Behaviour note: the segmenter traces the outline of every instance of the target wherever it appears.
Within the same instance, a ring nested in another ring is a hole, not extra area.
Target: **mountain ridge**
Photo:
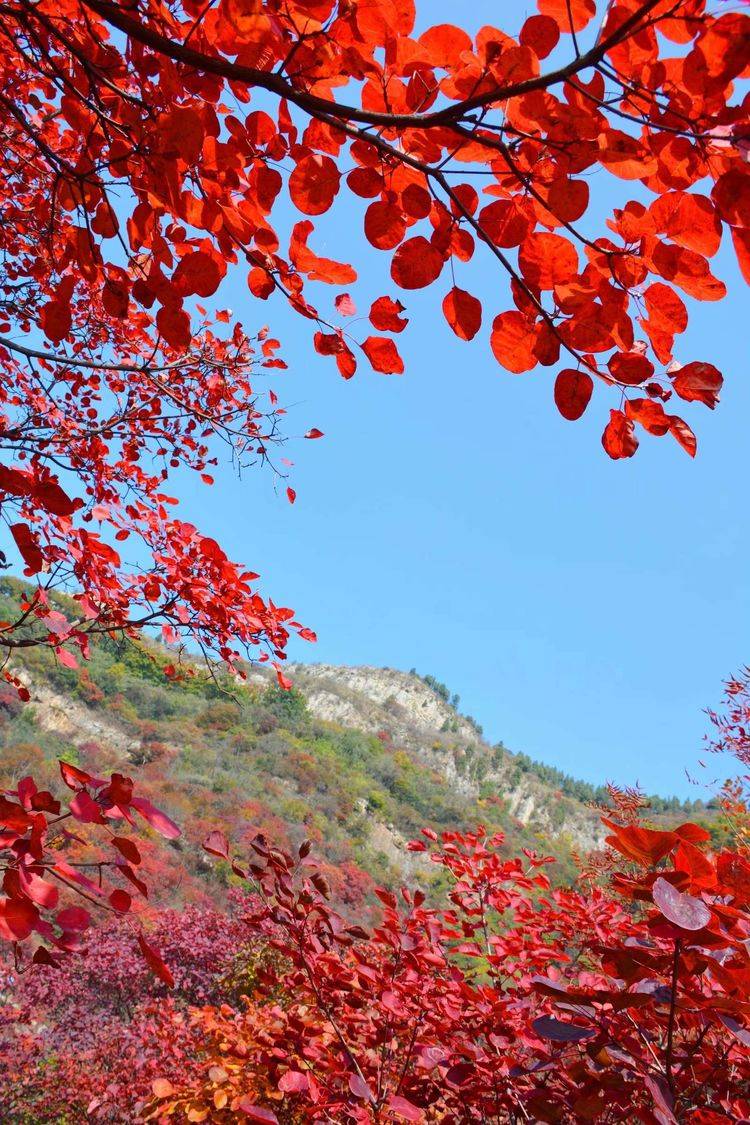
[[[9,686],[0,692],[0,784],[10,788],[29,772],[48,784],[59,756],[100,774],[117,770],[132,774],[185,829],[182,859],[195,879],[231,884],[231,874],[207,860],[199,845],[207,830],[220,825],[239,843],[260,829],[286,846],[312,837],[342,883],[342,894],[363,893],[367,879],[387,883],[425,873],[405,846],[423,825],[437,830],[473,828],[479,821],[506,835],[509,853],[526,847],[558,855],[561,880],[575,877],[570,855],[600,847],[604,834],[597,810],[588,806],[606,799],[606,793],[484,740],[479,724],[457,710],[458,699],[433,677],[376,666],[286,665],[295,687],[281,690],[271,667],[251,666],[246,684],[207,675],[187,661],[177,682],[166,679],[164,669],[176,660],[176,652],[148,640],[136,642],[107,638],[92,644],[91,660],[77,669],[61,665],[49,649],[26,649],[16,658],[17,671],[31,693],[24,707]],[[18,583],[0,582],[0,615],[9,609],[2,601],[18,597]],[[657,811],[661,818],[686,811],[680,803]],[[161,850],[161,861],[177,874],[169,848]]]

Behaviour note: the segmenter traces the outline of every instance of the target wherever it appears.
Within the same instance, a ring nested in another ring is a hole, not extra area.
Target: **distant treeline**
[[[511,756],[516,781],[523,774],[532,774],[545,783],[559,790],[567,796],[588,804],[605,805],[609,803],[609,793],[606,786],[593,784],[574,778],[555,767],[534,760],[524,753],[513,753],[500,742],[494,750]],[[649,795],[647,799],[651,808],[658,812],[698,812],[705,809],[718,807],[718,802],[713,799],[706,803],[702,799],[682,800],[676,796],[668,797]],[[460,697],[458,693],[452,693],[446,684],[429,674],[421,674],[413,667],[410,673],[416,676],[447,704],[459,713]],[[481,726],[472,716],[462,715],[481,738],[483,731]]]
[[[451,693],[446,684],[429,674],[422,675],[413,667],[410,673],[416,676],[431,689],[434,693],[459,714],[460,698],[459,693]],[[480,739],[483,734],[483,727],[472,716],[463,713],[462,717],[471,727]]]
[[[566,795],[586,803],[600,805],[609,803],[609,794],[606,786],[596,785],[574,778],[555,767],[534,760],[524,753],[513,753],[501,744],[495,748],[511,755],[512,763],[519,775],[525,773],[532,774],[545,783],[561,791]],[[682,800],[676,796],[666,797],[650,795],[646,798],[653,810],[659,812],[680,812],[689,813],[717,807],[717,801],[712,799],[707,803],[700,799],[692,800]]]

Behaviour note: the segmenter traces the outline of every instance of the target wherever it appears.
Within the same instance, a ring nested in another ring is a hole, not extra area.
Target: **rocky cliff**
[[[350,667],[321,664],[293,664],[285,670],[303,695],[312,714],[321,719],[386,737],[394,744],[413,752],[430,769],[438,770],[455,790],[468,797],[496,798],[503,802],[509,814],[521,822],[551,837],[565,836],[577,850],[587,851],[600,845],[604,837],[597,812],[549,787],[533,775],[518,771],[514,755],[503,748],[491,747],[482,738],[474,721],[462,715],[417,674],[369,666]]]

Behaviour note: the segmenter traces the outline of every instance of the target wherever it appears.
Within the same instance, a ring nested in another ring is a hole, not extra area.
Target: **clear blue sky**
[[[189,497],[189,511],[233,553],[261,572],[264,590],[286,602],[318,633],[318,645],[292,644],[291,658],[348,664],[375,664],[430,672],[448,684],[490,737],[588,780],[640,783],[650,791],[695,796],[684,769],[713,777],[718,763],[695,770],[706,722],[701,709],[718,701],[722,680],[750,658],[750,618],[747,581],[750,540],[743,499],[750,458],[746,319],[750,313],[746,290],[730,254],[722,250],[715,268],[731,288],[724,304],[691,307],[692,322],[677,357],[711,359],[726,373],[725,391],[718,411],[683,404],[700,442],[694,463],[670,438],[644,438],[634,460],[612,463],[601,449],[600,436],[611,403],[600,393],[580,423],[563,422],[552,404],[553,373],[547,369],[516,377],[498,368],[486,344],[491,318],[510,305],[505,280],[482,255],[457,277],[486,303],[482,336],[468,346],[453,337],[438,308],[448,282],[427,293],[402,295],[412,322],[398,342],[408,366],[405,377],[386,377],[361,370],[348,384],[311,349],[309,327],[274,301],[263,307],[249,299],[241,277],[231,292],[232,308],[250,326],[262,316],[282,339],[290,371],[277,381],[281,399],[291,405],[288,433],[320,427],[324,441],[289,443],[297,501],[292,508],[267,477],[221,475],[210,499],[202,489]],[[365,314],[374,295],[397,293],[387,274],[388,256],[369,249],[361,235],[360,206],[348,204],[321,220],[311,243],[317,252],[355,262],[361,279],[351,291]],[[610,207],[633,196],[633,185],[602,176],[597,207]],[[485,1],[472,8],[473,25],[494,21],[496,6]],[[429,5],[430,20],[455,19],[455,8],[443,2]],[[319,298],[327,309],[336,290]]]
[[[462,345],[442,321],[434,295],[408,296],[412,323],[400,339],[408,374],[389,378],[361,371],[347,383],[308,346],[308,329],[279,306],[268,306],[268,321],[281,332],[291,370],[278,382],[283,400],[293,404],[288,432],[319,426],[324,440],[289,442],[297,500],[292,508],[268,476],[220,474],[209,498],[203,488],[188,498],[187,510],[234,555],[261,572],[264,590],[288,604],[318,633],[318,645],[294,644],[291,657],[332,663],[382,665],[433,673],[461,695],[462,705],[482,723],[488,736],[591,781],[640,782],[651,791],[697,795],[683,773],[696,759],[705,723],[700,709],[717,701],[722,679],[750,658],[747,576],[750,542],[743,497],[749,467],[747,346],[741,318],[748,315],[746,292],[727,259],[720,272],[735,288],[727,302],[695,311],[690,337],[696,357],[711,358],[727,375],[719,410],[685,406],[699,436],[699,456],[692,462],[671,439],[644,439],[634,460],[612,463],[599,443],[609,404],[606,393],[595,399],[583,421],[566,424],[554,409],[549,369],[514,377],[498,368],[484,339]],[[503,281],[483,265],[481,292],[497,291],[496,311],[509,306]],[[234,311],[245,313],[239,290]],[[370,290],[374,267],[361,288]],[[247,318],[258,313],[248,300]]]
[[[746,291],[730,254],[722,250],[715,270],[730,286],[730,296],[722,305],[690,306],[692,321],[677,353],[679,359],[709,359],[723,370],[727,381],[718,411],[683,404],[698,435],[700,452],[693,463],[671,438],[644,438],[634,460],[614,463],[602,452],[600,437],[611,403],[601,390],[580,423],[563,422],[552,404],[553,371],[546,369],[515,377],[498,368],[488,348],[488,330],[495,313],[511,307],[506,282],[483,255],[456,276],[485,303],[485,325],[471,346],[455,339],[438,309],[447,281],[424,293],[402,295],[412,322],[398,342],[408,368],[405,377],[386,377],[361,369],[348,384],[311,349],[312,327],[274,300],[263,306],[249,296],[242,271],[228,281],[226,301],[249,329],[267,323],[282,340],[289,370],[273,380],[282,402],[290,407],[287,433],[301,435],[313,425],[325,431],[324,441],[289,441],[297,503],[292,507],[269,474],[218,472],[215,488],[185,487],[181,514],[221,540],[227,552],[261,573],[263,592],[296,609],[298,618],[318,632],[318,645],[292,643],[292,659],[415,668],[443,680],[484,727],[488,737],[591,781],[639,782],[649,791],[696,796],[683,771],[695,768],[706,723],[701,708],[717,703],[723,679],[750,658],[747,564],[750,545],[744,490],[750,465]],[[361,281],[350,289],[364,314],[374,296],[398,293],[387,275],[389,256],[367,248],[361,233],[361,207],[341,200],[310,241],[316,252],[355,262]],[[602,176],[598,198],[609,208],[632,197],[632,185]],[[490,22],[497,5],[483,2],[471,9],[474,23]],[[430,19],[450,18],[453,7],[444,2],[430,4]],[[330,309],[336,291],[316,291],[320,309]]]

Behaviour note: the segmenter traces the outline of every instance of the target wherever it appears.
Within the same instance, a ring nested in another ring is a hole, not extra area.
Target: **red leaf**
[[[681,892],[664,878],[660,877],[655,880],[652,890],[654,903],[663,915],[672,923],[682,929],[693,931],[701,930],[708,925],[711,919],[711,911],[701,900],[691,895]]]
[[[55,344],[59,344],[66,338],[72,327],[72,314],[69,300],[57,300],[53,299],[45,304],[41,309],[40,322],[42,329],[47,337]]]
[[[148,966],[157,978],[161,980],[168,985],[168,987],[173,988],[175,983],[172,973],[156,950],[148,944],[142,934],[138,934],[138,943],[144,958]]]
[[[117,864],[117,870],[145,897],[148,898],[148,888],[145,882],[138,878],[132,870],[127,864]]]
[[[280,1078],[278,1084],[278,1089],[285,1093],[305,1093],[310,1085],[307,1077],[303,1072],[292,1070],[288,1070]]]
[[[36,907],[26,898],[2,898],[0,902],[0,935],[11,941],[21,941],[26,939],[35,928],[39,920],[39,913]]]
[[[275,286],[273,276],[267,271],[259,267],[253,267],[249,272],[247,281],[249,289],[254,296],[260,299],[266,300],[273,293]]]
[[[70,811],[76,819],[83,823],[98,823],[102,824],[106,822],[100,806],[95,802],[86,790],[80,790],[70,802]]]
[[[445,317],[453,331],[458,337],[467,341],[473,339],[481,327],[482,317],[482,307],[480,301],[469,293],[457,287],[453,287],[444,298],[442,306]]]
[[[404,365],[393,340],[382,337],[369,336],[362,345],[363,350],[367,356],[374,370],[384,374],[402,374],[404,370]]]
[[[324,436],[323,432],[316,428],[313,428],[308,431],[304,435],[306,439],[316,439],[321,438]]]
[[[682,419],[677,416],[669,415],[669,431],[682,447],[691,457],[695,457],[697,450],[697,440],[693,431]]]
[[[189,314],[179,305],[171,304],[158,310],[156,320],[157,328],[164,339],[170,346],[180,350],[186,349],[190,345],[191,339],[191,327]]]
[[[161,1078],[152,1081],[152,1090],[155,1097],[161,1099],[171,1097],[176,1091],[172,1083],[166,1079]]]
[[[270,1110],[251,1102],[250,1098],[245,1095],[240,1100],[237,1107],[252,1120],[268,1125],[278,1125],[278,1117]]]
[[[365,1080],[358,1074],[350,1074],[348,1083],[351,1093],[356,1097],[374,1103],[375,1099],[369,1086]]]
[[[746,283],[750,285],[750,230],[735,228],[731,228],[732,239],[739,267]]]
[[[602,821],[614,835],[607,837],[606,842],[629,858],[647,867],[652,866],[671,852],[678,842],[678,838],[674,832],[653,830],[634,825],[623,826],[603,817]]]
[[[673,377],[673,386],[675,391],[679,396],[687,401],[701,401],[711,409],[715,407],[719,400],[719,393],[723,384],[723,377],[716,367],[709,363],[696,361],[688,364],[679,369]]]
[[[537,1034],[542,1038],[549,1039],[556,1042],[574,1043],[596,1036],[596,1030],[565,1022],[560,1021],[552,1017],[545,1016],[533,1020],[532,1025]]]
[[[127,913],[131,907],[132,901],[131,897],[128,893],[121,889],[114,889],[109,896],[109,901],[114,910],[120,913]]]
[[[587,372],[573,369],[564,369],[558,374],[554,389],[554,400],[559,411],[564,418],[571,421],[579,419],[583,414],[591,398],[593,390],[593,379]]]
[[[223,260],[214,254],[202,250],[190,253],[181,258],[173,275],[173,282],[181,294],[186,295],[194,294],[203,297],[212,296],[218,288],[221,281],[226,272],[226,266]]]
[[[33,824],[33,820],[26,812],[21,805],[15,803],[0,794],[0,824],[13,831],[19,833],[23,833]]]
[[[521,245],[519,252],[519,265],[524,276],[534,288],[542,290],[552,290],[556,284],[568,282],[578,273],[578,256],[575,247],[567,238],[552,233],[538,232],[527,237]]]
[[[657,162],[648,149],[638,139],[622,131],[607,127],[599,136],[599,160],[608,171],[619,178],[627,180],[644,179],[656,171]]]
[[[646,357],[636,352],[617,352],[610,359],[607,365],[612,376],[617,382],[630,386],[637,386],[649,380],[654,375],[654,366]]]
[[[530,322],[518,311],[512,310],[500,314],[494,319],[490,342],[493,353],[498,362],[508,371],[519,374],[533,369],[539,363],[534,351],[537,338],[536,324]]]
[[[138,866],[141,861],[141,855],[135,843],[128,838],[120,837],[113,837],[111,843],[123,856],[128,862]]]
[[[182,158],[186,163],[194,163],[200,156],[204,140],[204,129],[202,119],[197,110],[189,107],[177,106],[159,118],[159,128],[158,137],[161,151],[165,155]]]
[[[402,332],[408,323],[408,319],[400,316],[405,310],[403,304],[386,296],[382,296],[374,301],[370,309],[369,318],[372,324],[378,331]]]
[[[297,270],[308,276],[310,280],[336,285],[348,284],[357,280],[357,273],[350,265],[317,255],[306,243],[314,228],[311,221],[305,220],[295,224],[290,241],[290,258]]]
[[[30,473],[0,464],[0,489],[9,493],[15,496],[21,496],[25,497],[31,495],[33,484],[33,478]]]
[[[391,1095],[388,1102],[389,1109],[398,1117],[407,1121],[416,1122],[422,1121],[424,1116],[422,1110],[404,1097],[396,1095]]]
[[[560,36],[560,29],[555,19],[548,15],[535,15],[528,18],[522,28],[518,39],[521,45],[530,47],[540,59],[547,57],[558,43]]]
[[[60,759],[59,764],[60,772],[63,780],[70,789],[76,791],[87,785],[98,787],[104,785],[104,781],[93,776],[81,770],[77,767]]]
[[[724,852],[719,856],[717,866],[719,883],[725,891],[742,901],[747,901],[750,897],[750,862],[735,853]]]
[[[52,479],[39,482],[34,482],[31,490],[34,497],[43,508],[55,515],[66,517],[71,515],[83,505],[80,499],[72,500],[58,483]]]
[[[86,930],[91,924],[91,918],[89,914],[85,909],[78,907],[69,907],[57,913],[55,920],[60,927],[65,931],[70,932],[81,932]]]
[[[622,411],[616,410],[610,410],[610,421],[604,431],[602,438],[602,443],[605,450],[612,459],[630,458],[636,452],[639,443],[634,434],[634,426],[632,421],[626,417]]]
[[[357,314],[356,306],[348,292],[337,296],[334,303],[336,308],[340,315],[345,316],[353,316]]]
[[[367,239],[375,248],[382,250],[389,250],[399,246],[405,236],[406,224],[401,211],[392,204],[380,201],[376,201],[367,208],[364,220],[364,232]]]
[[[590,193],[587,181],[564,178],[559,178],[553,182],[547,194],[546,203],[549,210],[559,223],[565,222],[569,223],[576,222],[584,215],[588,207]]]
[[[711,833],[705,828],[690,821],[680,825],[673,830],[675,835],[681,839],[689,842],[693,844],[707,843],[711,838]]]
[[[416,236],[409,239],[398,248],[391,264],[391,275],[395,283],[405,289],[417,289],[427,287],[439,277],[444,264],[444,257],[424,236]]]
[[[292,681],[284,673],[281,666],[274,662],[274,666],[276,673],[279,686],[286,690],[290,690],[293,686]]]
[[[19,875],[22,890],[31,900],[44,909],[51,910],[56,907],[59,897],[58,888],[36,875],[29,875],[22,869]]]
[[[10,530],[25,564],[29,575],[37,574],[43,570],[45,564],[43,555],[36,537],[25,523],[18,523],[10,526]]]
[[[291,487],[287,487],[286,494],[290,504],[294,504],[297,495],[295,490]]]
[[[596,5],[595,0],[537,0],[537,5],[541,13],[554,19],[563,33],[578,32],[584,29],[596,13]]]
[[[419,44],[427,54],[432,65],[444,69],[458,68],[461,64],[461,57],[464,52],[471,52],[473,45],[469,35],[462,29],[452,24],[440,24],[428,28],[419,38]]]
[[[716,887],[717,881],[716,869],[713,862],[698,847],[686,840],[681,840],[674,854],[674,869],[689,874],[692,890],[699,889],[711,890]]]
[[[203,849],[209,853],[227,859],[229,855],[229,843],[224,833],[219,830],[211,830],[202,844]]]
[[[78,669],[78,663],[74,655],[67,650],[61,647],[55,648],[55,653],[60,663],[64,666],[70,669]]]
[[[42,964],[51,967],[60,968],[60,961],[55,958],[43,945],[36,949],[32,958],[32,962],[36,964]]]
[[[340,173],[334,161],[328,156],[315,153],[304,157],[296,166],[289,179],[289,191],[293,203],[303,214],[315,216],[326,212],[331,206],[339,190],[340,182]]]
[[[627,417],[640,424],[650,433],[657,436],[662,436],[669,431],[669,419],[660,403],[646,398],[630,399],[625,403],[625,412]]]
[[[144,819],[164,837],[168,839],[177,839],[181,834],[181,830],[167,815],[157,808],[146,798],[132,797],[131,806],[136,809]]]
[[[494,245],[503,248],[511,248],[520,245],[527,234],[529,229],[529,220],[524,212],[514,200],[502,199],[492,202],[482,209],[478,218],[479,223],[483,231]]]

